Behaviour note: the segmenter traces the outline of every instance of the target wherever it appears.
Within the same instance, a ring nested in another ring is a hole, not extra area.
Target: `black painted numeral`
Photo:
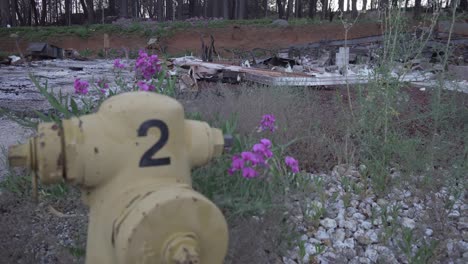
[[[169,137],[169,133],[168,126],[164,122],[160,120],[155,119],[146,121],[139,127],[138,132],[138,136],[141,137],[147,136],[148,130],[152,127],[156,127],[160,130],[161,134],[159,139],[151,148],[146,151],[140,160],[139,166],[142,167],[159,166],[170,165],[171,162],[170,157],[168,157],[153,159],[153,156],[160,150],[164,147],[167,142]]]

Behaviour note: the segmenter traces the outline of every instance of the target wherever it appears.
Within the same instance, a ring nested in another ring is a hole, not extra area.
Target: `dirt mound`
[[[311,42],[341,39],[345,38],[345,31],[341,24],[328,24],[322,24],[299,26],[277,27],[260,27],[239,25],[235,25],[224,28],[196,28],[177,31],[170,34],[162,39],[163,45],[167,47],[166,51],[172,55],[179,55],[192,52],[196,55],[200,49],[200,36],[206,36],[213,35],[216,47],[218,51],[224,54],[229,54],[234,51],[245,50],[250,50],[254,48],[274,49],[287,47],[294,44],[303,44]],[[77,36],[51,37],[45,41],[63,48],[73,48],[81,51],[86,49],[97,51],[103,48],[104,41],[102,34],[96,34],[88,38],[81,38]],[[110,33],[110,47],[114,49],[120,49],[124,48],[132,50],[137,50],[145,47],[149,37],[137,35],[123,35]],[[380,24],[376,23],[362,23],[354,25],[348,33],[348,39],[381,34]],[[16,52],[15,43],[13,39],[5,39],[0,42],[0,50],[6,52]],[[19,43],[22,50],[27,48],[29,41],[22,38]]]

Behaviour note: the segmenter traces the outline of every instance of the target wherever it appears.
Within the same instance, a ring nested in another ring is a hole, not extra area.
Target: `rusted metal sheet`
[[[29,53],[28,55],[33,57],[34,58],[44,59],[49,58],[55,59],[56,58],[63,58],[63,49],[51,44],[40,42],[33,42],[35,43],[30,43],[27,49]]]
[[[204,69],[210,69],[212,74],[216,74],[216,72],[230,71],[244,74],[243,80],[254,82],[266,85],[279,86],[331,86],[349,84],[363,84],[368,82],[370,78],[365,74],[350,74],[346,76],[338,74],[316,74],[294,73],[274,71],[266,69],[250,68],[216,63],[202,62],[189,59],[178,58],[174,60],[173,64],[180,66],[189,66],[193,69],[199,68]],[[423,81],[431,77],[423,74],[413,73],[400,77],[400,81]]]

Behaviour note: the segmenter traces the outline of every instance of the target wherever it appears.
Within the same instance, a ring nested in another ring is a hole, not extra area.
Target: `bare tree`
[[[71,19],[72,9],[71,0],[65,0],[65,22],[67,26],[71,25]]]
[[[288,0],[287,6],[286,19],[286,20],[290,20],[289,19],[290,14],[293,12],[293,6],[294,0]]]
[[[230,18],[229,13],[229,0],[223,0],[223,17],[224,19],[228,19]]]
[[[157,0],[157,5],[156,3],[157,11],[157,17],[158,21],[164,21],[164,0]]]
[[[338,9],[343,12],[344,12],[344,0],[338,0]]]
[[[30,9],[32,14],[34,15],[35,23],[35,25],[39,25],[39,18],[36,2],[35,0],[30,0],[31,9]]]
[[[128,17],[128,0],[120,0],[120,9],[119,16],[122,17]]]
[[[92,0],[87,0],[86,3],[87,7],[88,19],[88,23],[90,24],[94,23],[95,18],[94,7],[94,1]]]
[[[309,0],[309,18],[314,18],[316,14],[317,2],[317,0]]]
[[[421,18],[420,17],[421,9],[421,0],[415,0],[414,14],[414,18],[417,19]]]
[[[9,0],[0,0],[1,22],[1,26],[5,26],[10,23],[11,18],[10,11],[10,4]]]
[[[278,13],[278,17],[281,19],[285,18],[284,17],[284,8],[282,0],[276,0]]]
[[[172,20],[173,18],[172,19],[173,4],[173,0],[166,0],[166,20]]]
[[[356,17],[357,15],[357,0],[352,0],[352,11],[353,17]]]

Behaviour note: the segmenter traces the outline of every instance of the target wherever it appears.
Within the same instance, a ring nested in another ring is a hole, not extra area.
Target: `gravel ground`
[[[295,223],[301,233],[301,245],[290,251],[288,256],[283,258],[284,263],[308,263],[312,260],[319,263],[414,263],[418,256],[422,259],[431,260],[431,263],[468,263],[468,207],[466,190],[461,189],[457,190],[445,187],[433,192],[426,192],[413,188],[395,188],[379,199],[370,187],[360,195],[355,192],[349,192],[350,185],[356,188],[365,188],[359,170],[353,167],[341,165],[335,167],[331,174],[309,175],[313,183],[322,182],[327,199],[323,201],[313,195],[307,196],[305,201],[297,201],[290,204],[290,220]],[[399,179],[399,174],[395,172],[392,177]],[[430,242],[438,243],[431,248]],[[402,184],[402,186],[415,186],[411,184]],[[305,203],[306,211],[301,209]]]
[[[20,143],[24,143],[30,136],[34,134],[34,131],[30,129],[21,126],[15,122],[4,117],[0,117],[0,177],[0,181],[7,175],[8,171],[5,165],[7,151],[9,146]]]

